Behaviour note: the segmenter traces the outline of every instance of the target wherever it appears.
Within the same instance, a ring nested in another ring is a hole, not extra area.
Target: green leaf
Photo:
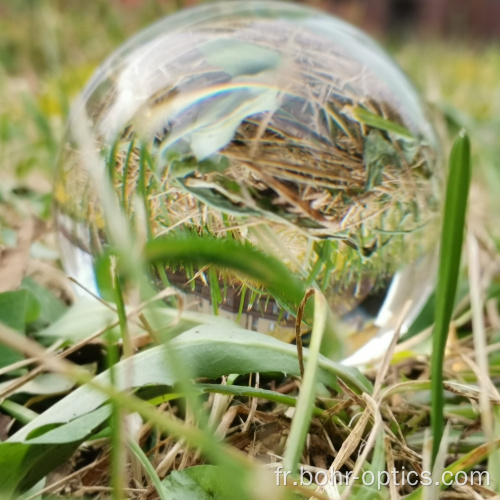
[[[328,305],[326,299],[320,292],[315,292],[315,298],[316,298],[311,342],[309,351],[310,355],[306,365],[299,395],[298,403],[291,427],[289,437],[286,443],[284,458],[284,468],[295,474],[302,454],[308,431],[310,426],[316,392],[317,379],[319,366],[320,348],[328,317]]]
[[[467,204],[471,173],[470,148],[470,142],[466,132],[462,131],[455,141],[450,155],[448,179],[444,213],[443,227],[441,235],[440,260],[438,282],[436,293],[436,313],[433,334],[433,348],[431,362],[432,399],[431,410],[431,423],[433,442],[433,463],[437,455],[444,431],[444,415],[443,362],[450,321],[452,316],[459,274]]]
[[[15,492],[24,491],[35,484],[48,473],[70,458],[79,444],[106,420],[110,412],[109,406],[105,406],[75,419],[67,424],[51,430],[40,436],[25,442],[6,442],[0,443],[0,469],[2,473],[0,477],[0,494],[2,498],[11,498]]]
[[[108,307],[95,299],[81,297],[72,307],[68,308],[61,318],[43,330],[37,333],[37,338],[52,341],[56,338],[74,342],[81,340],[119,320],[117,314]],[[166,340],[181,333],[201,324],[221,324],[227,327],[233,327],[237,325],[228,319],[186,310],[182,312],[179,319],[179,310],[154,303],[148,306],[142,311],[149,323],[155,330],[159,330],[160,338],[165,332],[169,333]],[[129,326],[131,334],[143,333],[146,331],[131,322]],[[118,332],[118,328],[114,327],[109,331]]]
[[[20,332],[23,332],[25,327],[25,322],[27,299],[27,291],[23,290],[18,290],[0,293],[0,322]]]
[[[177,159],[173,160],[170,164],[170,169],[169,173],[171,178],[174,179],[185,177],[194,172],[195,172],[198,165],[198,160],[194,157],[190,157],[182,159]]]
[[[6,413],[10,415],[21,423],[25,424],[35,419],[38,415],[38,414],[25,406],[8,399],[6,399],[0,403],[0,408]]]
[[[147,456],[137,442],[132,439],[129,439],[128,444],[132,452],[140,462],[155,488],[160,500],[170,500],[170,496],[166,494],[165,489],[154,467]]]
[[[83,298],[78,301],[53,323],[41,331],[37,333],[37,338],[58,338],[76,341],[81,340],[101,329],[117,321],[117,314],[113,311],[98,301],[92,298]]]
[[[61,394],[69,391],[74,387],[74,383],[70,380],[62,375],[55,373],[44,373],[27,382],[13,392],[13,394],[47,395]],[[12,384],[17,379],[10,379],[10,380],[0,383],[0,391]]]
[[[279,404],[283,404],[291,407],[295,407],[297,403],[297,398],[292,396],[285,395],[278,392],[273,391],[260,388],[246,386],[234,385],[208,384],[197,384],[195,389],[200,389],[204,392],[246,397],[250,397],[268,400]],[[324,410],[313,406],[313,415],[320,416],[324,414]]]
[[[27,317],[27,322],[32,322],[36,320],[43,327],[51,324],[57,320],[63,315],[67,308],[63,302],[53,295],[53,293],[30,278],[28,277],[23,279],[20,289],[27,290],[32,298],[38,305],[39,313],[36,317],[32,314],[29,320]]]
[[[229,161],[227,157],[218,155],[204,160],[203,160],[198,163],[198,171],[205,174],[216,172],[221,173],[226,171],[229,166]]]
[[[27,290],[18,290],[0,293],[0,322],[20,332],[24,333],[25,329],[28,294]],[[4,367],[21,360],[25,357],[20,353],[0,344],[0,368]]]
[[[238,374],[279,372],[291,375],[299,375],[299,368],[295,346],[289,344],[263,334],[243,329],[212,325],[203,325],[184,333],[165,345],[158,346],[142,352],[127,360],[122,361],[115,366],[117,385],[123,389],[133,387],[142,387],[150,384],[177,385],[178,375],[166,362],[165,348],[172,349],[183,362],[192,377],[204,377],[215,379],[228,374]],[[13,436],[11,440],[23,440],[34,429],[51,423],[65,423],[96,408],[106,401],[106,397],[87,386],[82,386],[57,403]],[[373,386],[357,369],[340,365],[320,355],[318,363],[318,381],[330,387],[336,387],[336,378],[339,377],[356,392],[371,392]],[[109,371],[95,377],[96,382],[109,382]],[[304,359],[308,359],[308,350],[304,348]]]
[[[378,185],[382,184],[383,178],[383,171],[386,166],[391,165],[400,165],[399,155],[391,142],[384,138],[382,134],[377,130],[371,130],[365,140],[363,157],[367,172],[367,180],[365,189],[367,191]]]
[[[382,117],[379,115],[358,106],[354,110],[354,116],[361,122],[371,127],[388,132],[393,133],[407,139],[415,139],[415,136],[406,128],[400,125]]]
[[[293,276],[287,267],[280,261],[256,250],[253,246],[233,241],[195,235],[183,237],[171,237],[159,238],[147,244],[145,250],[146,259],[153,263],[161,263],[165,265],[178,264],[188,264],[202,267],[208,264],[212,264],[222,268],[240,272],[253,280],[260,282],[275,299],[290,312],[294,315],[305,293],[305,285]],[[310,302],[306,311],[305,320],[310,320],[312,316],[312,303]]]
[[[162,481],[164,490],[167,494],[169,498],[183,500],[234,500],[234,492],[228,483],[227,471],[219,466],[207,465],[202,465],[185,469],[181,471],[172,471],[170,475]]]
[[[26,324],[33,324],[39,319],[42,312],[42,307],[38,299],[31,291],[27,290],[26,299],[25,315],[24,319]],[[48,293],[48,291],[45,292]]]
[[[124,360],[114,366],[116,385],[123,390],[157,384],[173,387],[179,382],[179,374],[167,361],[166,349],[170,350],[183,365],[193,378],[200,377],[215,379],[228,374],[246,374],[256,372],[281,372],[285,374],[299,375],[299,367],[295,347],[268,336],[255,332],[212,325],[198,327],[177,337],[167,344],[141,352],[132,358]],[[29,470],[29,477],[25,477],[19,462],[26,453],[38,460],[38,453],[31,449],[33,444],[52,443],[53,447],[42,448],[45,459],[54,467],[63,462],[87,435],[81,432],[87,416],[92,413],[92,424],[86,428],[95,428],[107,418],[110,412],[103,412],[100,422],[94,412],[107,402],[107,396],[88,386],[82,386],[55,404],[12,436],[6,443],[0,443],[0,491],[21,485],[27,488],[36,483],[47,471],[42,467],[38,475],[35,468]],[[320,355],[317,366],[319,382],[334,388],[338,376],[356,392],[371,392],[372,385],[358,370],[335,363]],[[13,446],[20,457],[4,462],[2,458]],[[94,378],[97,383],[109,383],[109,370]],[[66,427],[75,421],[81,440],[75,438],[76,434],[68,433]],[[70,436],[74,437],[71,448],[62,446],[65,453],[60,453],[61,443],[67,443]],[[308,359],[308,350],[304,349],[304,359]],[[12,477],[18,478],[14,483],[9,482]]]

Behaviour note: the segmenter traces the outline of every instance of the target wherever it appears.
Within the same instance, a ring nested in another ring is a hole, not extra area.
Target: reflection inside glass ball
[[[59,165],[55,193],[60,243],[66,271],[87,287],[99,293],[94,270],[96,259],[107,246],[103,206],[86,160],[85,148],[76,140],[76,127],[90,125],[93,149],[98,151],[122,208],[135,229],[151,238],[193,234],[248,243],[281,261],[307,285],[323,290],[333,311],[356,331],[373,325],[382,331],[394,329],[397,313],[408,299],[412,302],[403,330],[415,318],[432,289],[435,270],[435,249],[441,205],[441,175],[437,141],[415,90],[396,66],[373,41],[346,23],[304,7],[266,2],[232,2],[201,7],[169,17],[130,41],[99,69],[82,95],[84,105],[74,109]],[[186,293],[186,308],[231,317],[243,327],[287,338],[293,337],[294,316],[282,310],[267,290],[243,275],[210,266],[182,266],[166,267],[155,271],[158,288],[172,285]]]

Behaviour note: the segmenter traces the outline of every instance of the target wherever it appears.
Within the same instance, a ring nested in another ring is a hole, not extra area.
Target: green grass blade
[[[263,399],[288,406],[295,407],[297,403],[297,398],[292,396],[265,389],[246,386],[234,385],[208,384],[197,384],[196,388],[208,393],[214,393],[228,395],[248,397]],[[318,416],[324,415],[325,411],[317,407],[313,407],[313,415]]]
[[[432,395],[431,412],[431,423],[433,439],[433,464],[437,455],[444,430],[444,417],[443,362],[449,326],[453,310],[453,306],[457,288],[464,231],[467,202],[470,182],[470,141],[465,131],[461,131],[453,146],[449,163],[449,171],[441,239],[440,262],[436,299],[435,323],[433,333],[433,348],[431,362]]]
[[[380,474],[386,471],[385,446],[384,443],[385,435],[382,430],[377,436],[373,452],[373,456],[370,463],[365,463],[364,469],[366,474],[366,472],[373,474],[373,477],[381,477]],[[353,492],[351,495],[352,500],[371,500],[375,498],[383,498],[380,492],[381,488],[379,484],[374,481],[374,483],[370,485],[365,485],[361,482],[362,487],[358,490]]]
[[[157,493],[160,500],[169,500],[170,497],[166,493],[162,483],[149,459],[139,445],[139,444],[132,440],[129,440],[129,444],[130,448],[134,454],[140,462],[155,488]]]
[[[296,473],[310,424],[314,406],[320,350],[328,316],[328,307],[325,297],[319,292],[315,292],[315,298],[314,319],[309,355],[297,404],[295,413],[292,422],[289,438],[287,442],[284,457],[284,470]]]
[[[0,404],[0,408],[6,413],[10,415],[22,424],[26,424],[30,422],[36,418],[38,414],[29,408],[24,406],[9,399],[4,399]]]
[[[361,122],[368,126],[383,130],[387,132],[391,132],[402,137],[409,139],[415,139],[415,136],[406,128],[394,122],[384,118],[368,110],[361,107],[356,107],[354,110],[355,117]]]
[[[440,479],[444,478],[447,483],[451,483],[460,472],[461,476],[465,472],[471,471],[475,467],[485,461],[494,449],[497,449],[500,444],[500,439],[498,439],[493,443],[486,443],[481,445],[462,456],[443,470]],[[406,500],[420,500],[423,498],[425,489],[428,486],[421,485],[404,499]],[[488,471],[473,471],[476,479],[478,475],[480,479],[479,484],[488,486]],[[448,486],[441,482],[440,489],[444,489]]]
[[[121,500],[124,498],[123,493],[125,484],[124,479],[126,468],[125,461],[126,457],[125,444],[126,440],[125,436],[127,431],[124,424],[125,414],[121,407],[113,402],[112,405],[112,413],[110,421],[112,430],[111,443],[111,474],[112,496],[113,500]],[[124,354],[126,358],[130,357],[133,353],[128,330],[128,322],[122,290],[119,278],[115,272],[115,263],[112,263],[112,273],[116,303]],[[115,369],[115,365],[119,360],[118,346],[112,344],[112,340],[110,337],[108,348],[108,357],[110,360],[110,372],[112,384],[116,386]],[[111,362],[111,357],[116,358]]]
[[[160,262],[166,265],[177,264],[192,264],[200,267],[210,264],[241,273],[248,277],[261,283],[281,305],[294,314],[305,293],[305,286],[291,274],[288,268],[280,261],[257,250],[248,244],[243,244],[229,240],[223,240],[195,235],[191,235],[182,238],[170,237],[160,238],[150,242],[146,245],[145,252],[146,259],[152,263]],[[312,303],[308,303],[305,318],[312,318]]]

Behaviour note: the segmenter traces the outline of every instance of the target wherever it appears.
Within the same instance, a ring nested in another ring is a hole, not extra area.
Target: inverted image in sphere
[[[285,264],[300,281],[324,291],[333,312],[356,330],[373,323],[377,328],[390,329],[404,302],[412,301],[405,328],[416,315],[432,290],[435,267],[435,251],[441,213],[442,169],[439,160],[439,144],[416,91],[396,65],[375,42],[345,22],[305,7],[269,2],[231,2],[194,8],[166,18],[129,41],[98,69],[73,110],[59,164],[55,188],[56,216],[64,265],[68,273],[96,293],[100,292],[95,270],[96,260],[108,247],[107,215],[96,168],[103,170],[132,229],[144,239],[198,237],[247,244]],[[153,269],[153,279],[157,287],[173,286],[186,293],[185,308],[231,317],[245,328],[287,337],[293,330],[293,311],[285,310],[273,294],[258,282],[222,266],[182,264]]]

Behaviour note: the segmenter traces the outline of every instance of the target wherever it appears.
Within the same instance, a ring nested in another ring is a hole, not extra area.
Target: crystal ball
[[[352,330],[391,331],[405,302],[411,302],[403,327],[403,332],[422,308],[433,287],[442,198],[443,173],[439,142],[416,90],[392,60],[370,37],[339,19],[305,7],[285,3],[237,1],[211,4],[182,11],[159,21],[123,45],[97,70],[72,110],[58,165],[54,191],[56,222],[63,264],[68,274],[89,289],[100,294],[95,268],[98,258],[109,244],[104,199],[94,171],[104,171],[126,220],[147,239],[194,234],[246,243],[282,262],[300,280],[323,291],[333,312]],[[185,293],[184,308],[228,317],[245,328],[286,337],[293,331],[294,315],[283,311],[270,292],[242,275],[209,265],[196,267],[188,265],[162,268],[154,280],[159,289],[167,283]],[[213,294],[214,286],[224,293]]]

